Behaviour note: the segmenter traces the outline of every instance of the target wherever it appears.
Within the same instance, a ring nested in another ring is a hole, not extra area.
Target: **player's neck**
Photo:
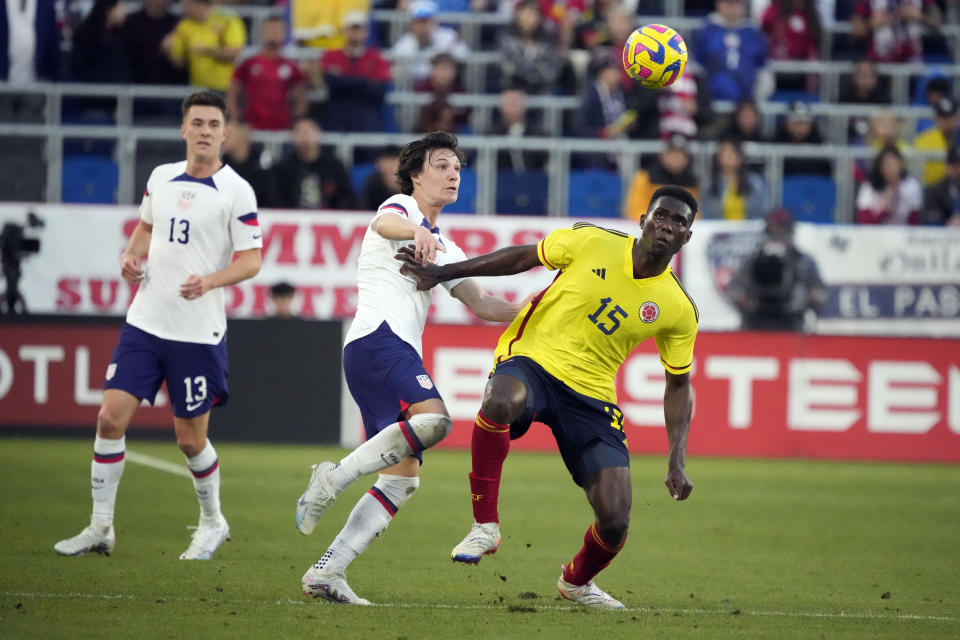
[[[185,173],[191,177],[196,178],[207,178],[211,177],[221,169],[224,163],[218,158],[205,159],[193,158],[188,157]]]
[[[632,252],[633,266],[633,275],[635,279],[641,279],[654,277],[660,275],[667,269],[672,258],[670,255],[664,256],[656,256],[645,249],[639,239],[635,239]]]
[[[420,211],[431,227],[435,227],[435,226],[443,205],[434,205],[427,201],[418,194],[414,194],[414,198],[417,202]]]

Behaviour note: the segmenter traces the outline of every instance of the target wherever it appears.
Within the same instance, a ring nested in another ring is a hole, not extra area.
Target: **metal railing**
[[[175,126],[134,126],[134,101],[139,98],[179,100],[191,89],[179,86],[99,85],[52,83],[38,83],[27,88],[0,83],[0,94],[41,94],[44,98],[43,123],[0,123],[0,137],[26,137],[43,139],[46,144],[43,158],[24,158],[29,171],[33,162],[46,173],[46,201],[59,202],[61,195],[64,139],[115,140],[114,159],[118,167],[118,203],[131,204],[140,190],[135,183],[137,149],[141,141],[179,141],[181,136]],[[549,157],[545,167],[549,180],[547,214],[566,215],[571,154],[612,154],[618,157],[618,167],[625,190],[644,155],[657,154],[661,149],[660,141],[608,140],[551,137],[519,139],[480,135],[461,136],[462,147],[476,153],[474,164],[479,181],[475,210],[481,214],[495,211],[498,150],[507,149],[546,151]],[[744,146],[748,161],[764,163],[770,205],[777,205],[783,181],[784,157],[831,159],[839,194],[835,218],[839,223],[852,221],[854,196],[853,162],[872,158],[876,152],[871,148],[836,145],[793,145],[751,143]],[[61,124],[64,96],[110,97],[116,99],[115,125]],[[323,143],[334,146],[339,157],[350,167],[356,148],[376,148],[386,144],[404,144],[412,138],[409,133],[325,133]],[[708,182],[715,142],[695,141],[691,146],[697,175],[701,176],[701,184]],[[564,111],[576,108],[577,100],[542,96],[531,98],[531,105],[561,119]],[[818,103],[811,106],[814,112],[846,121],[851,115],[864,115],[864,105],[833,105]],[[458,95],[452,101],[489,114],[496,107],[496,95]],[[251,138],[273,150],[275,158],[290,140],[289,132],[254,132]],[[388,96],[396,104],[419,104],[430,97],[421,94],[401,93]],[[894,106],[893,111],[903,117],[914,119],[928,115],[926,108]],[[916,176],[924,159],[938,154],[906,153]],[[763,105],[763,111],[772,118],[786,110],[786,104],[770,103]],[[729,110],[733,105],[719,104],[720,110]]]

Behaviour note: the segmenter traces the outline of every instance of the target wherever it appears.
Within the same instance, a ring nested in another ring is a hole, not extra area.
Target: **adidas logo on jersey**
[[[592,272],[597,275],[602,279],[605,279],[606,268],[596,268],[596,269],[592,269]]]

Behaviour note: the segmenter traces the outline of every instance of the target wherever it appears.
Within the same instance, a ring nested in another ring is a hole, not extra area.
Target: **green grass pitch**
[[[304,487],[310,462],[342,456],[342,450],[290,446],[217,444],[222,463],[224,512],[232,527],[232,538],[211,562],[180,562],[198,511],[189,479],[128,460],[117,503],[117,547],[111,556],[58,557],[51,548],[57,540],[77,533],[88,520],[91,439],[0,439],[2,549],[0,559],[0,636],[7,638],[517,638],[960,638],[960,471],[955,466],[690,459],[687,468],[696,488],[687,503],[672,502],[663,485],[664,459],[638,456],[633,459],[634,504],[630,536],[623,552],[596,581],[628,606],[623,612],[585,611],[559,599],[555,587],[560,565],[576,552],[591,518],[584,496],[568,477],[558,455],[514,452],[507,460],[501,504],[504,540],[499,552],[473,567],[452,564],[448,553],[467,531],[471,519],[466,474],[470,462],[467,452],[429,452],[420,489],[389,528],[347,572],[352,588],[379,606],[343,608],[302,597],[299,578],[338,532],[357,497],[373,482],[365,478],[343,495],[309,538],[294,528],[294,502]],[[183,464],[172,438],[170,442],[127,441],[130,451]]]

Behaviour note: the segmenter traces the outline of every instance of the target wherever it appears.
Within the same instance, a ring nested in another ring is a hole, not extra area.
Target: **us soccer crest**
[[[116,372],[117,367],[117,363],[110,363],[107,368],[105,378],[107,381],[111,380],[114,376]]]
[[[180,198],[177,205],[180,210],[186,211],[192,207],[197,196],[197,193],[193,191],[181,191]]]
[[[416,377],[418,382],[422,388],[429,390],[433,388],[433,382],[429,376],[425,374],[421,374]]]
[[[653,323],[659,316],[659,307],[654,301],[647,301],[640,306],[639,313],[641,320],[646,323]]]

